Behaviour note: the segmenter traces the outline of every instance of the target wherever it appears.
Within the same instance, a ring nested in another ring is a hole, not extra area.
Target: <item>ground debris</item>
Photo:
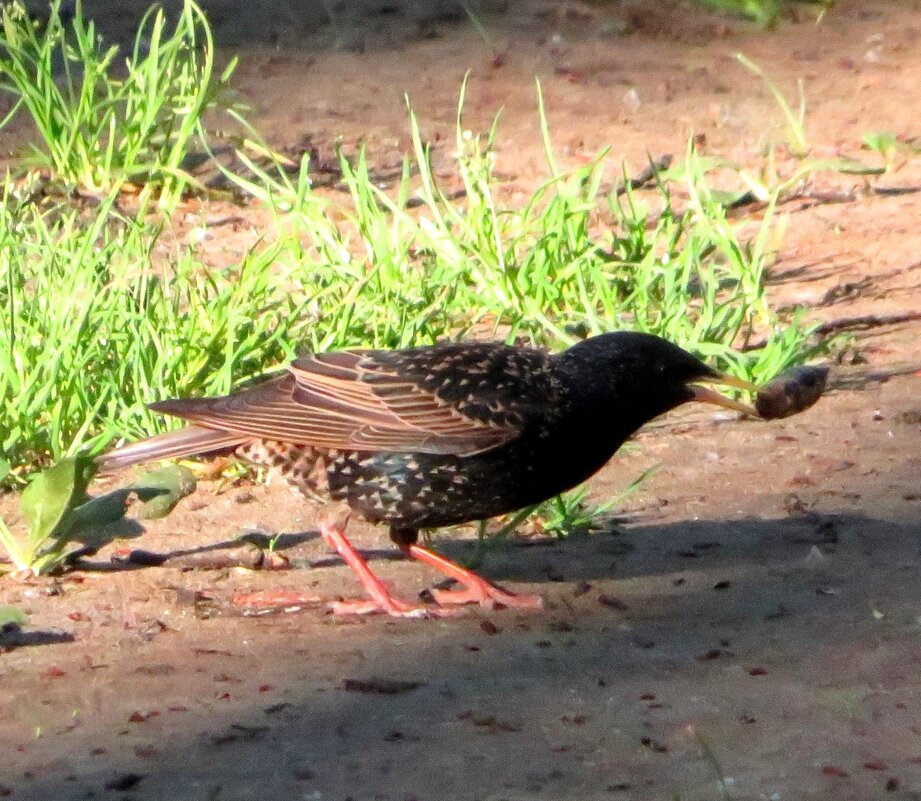
[[[287,559],[281,554],[264,551],[251,542],[236,547],[223,549],[208,548],[170,553],[159,553],[138,549],[132,549],[126,554],[113,555],[113,561],[134,566],[163,566],[185,570],[218,570],[239,567],[251,569],[284,569],[289,567]]]
[[[376,677],[372,677],[367,679],[347,678],[343,680],[341,687],[344,691],[374,694],[394,695],[409,692],[424,686],[426,682],[398,679],[391,679]]]
[[[145,778],[145,775],[129,772],[127,772],[105,783],[105,789],[120,792],[126,792],[132,789]]]
[[[457,716],[458,720],[469,721],[474,725],[485,729],[492,733],[513,733],[521,731],[521,725],[498,719],[494,714],[478,714],[471,711],[466,711]]]

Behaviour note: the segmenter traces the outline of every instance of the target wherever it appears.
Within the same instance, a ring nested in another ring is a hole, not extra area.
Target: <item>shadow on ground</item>
[[[921,736],[913,732],[921,707],[917,684],[918,526],[856,516],[701,522],[634,527],[622,533],[588,536],[546,548],[510,548],[491,554],[487,573],[496,578],[542,582],[549,608],[541,614],[472,611],[467,619],[447,621],[335,620],[315,611],[258,619],[221,616],[186,623],[118,653],[101,654],[72,703],[73,719],[46,726],[39,739],[21,731],[3,783],[16,799],[124,797],[194,799],[309,798],[323,799],[720,798],[721,774],[730,797],[824,798],[839,784],[868,792],[894,777],[899,787],[920,791]],[[114,671],[136,675],[132,697],[108,691],[106,676]],[[408,564],[380,565],[402,585],[419,574]],[[784,772],[766,769],[764,756],[785,751]],[[53,681],[46,678],[33,701],[38,715]],[[344,567],[314,571],[341,584]],[[28,673],[6,677],[9,691]],[[873,749],[887,748],[884,762]]]

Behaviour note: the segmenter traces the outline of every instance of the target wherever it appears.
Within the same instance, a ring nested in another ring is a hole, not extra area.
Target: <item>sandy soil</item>
[[[648,428],[591,483],[595,497],[610,496],[652,463],[662,467],[625,506],[626,523],[559,543],[491,548],[483,572],[498,581],[546,595],[543,613],[471,611],[460,620],[332,619],[319,604],[264,616],[246,616],[230,603],[236,592],[294,586],[328,596],[358,594],[345,567],[327,557],[313,526],[315,510],[282,487],[205,485],[172,517],[149,526],[128,545],[160,552],[221,551],[244,529],[295,532],[284,541],[292,571],[177,568],[116,569],[104,550],[95,564],[55,580],[0,586],[0,600],[27,610],[33,625],[0,639],[0,797],[27,799],[127,798],[232,801],[255,798],[406,801],[530,799],[921,799],[921,408],[917,321],[858,330],[857,363],[838,366],[827,398],[806,414],[776,423],[744,422],[686,409]],[[636,171],[647,153],[680,153],[689,133],[705,134],[706,150],[756,165],[761,146],[786,136],[781,115],[761,84],[731,58],[740,49],[762,64],[787,93],[804,77],[814,152],[858,154],[861,134],[888,129],[909,140],[919,136],[917,56],[921,31],[914,3],[840,4],[818,26],[804,17],[767,33],[679,6],[521,2],[480,6],[495,52],[460,15],[426,2],[349,3],[331,26],[321,3],[277,1],[273,4],[212,3],[219,41],[243,56],[236,83],[262,128],[277,145],[365,141],[382,164],[407,145],[403,93],[409,92],[428,137],[450,139],[460,78],[472,70],[466,124],[481,131],[501,106],[500,167],[511,199],[543,174],[532,79],[543,81],[556,144],[569,164],[609,144]],[[822,321],[913,313],[921,296],[921,195],[878,195],[871,187],[918,187],[920,160],[900,154],[893,171],[869,183],[855,176],[823,175],[822,190],[855,193],[847,203],[800,201],[786,205],[787,227],[772,278],[775,303],[806,303]],[[391,559],[385,533],[356,524],[356,541],[375,552],[377,569],[408,595],[434,578],[414,565]],[[473,552],[469,532],[436,538],[447,554],[463,559]],[[116,35],[132,22],[133,3],[97,15]]]

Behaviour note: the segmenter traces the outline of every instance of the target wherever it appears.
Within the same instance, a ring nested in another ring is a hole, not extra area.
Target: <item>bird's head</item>
[[[582,390],[600,407],[615,403],[626,425],[637,428],[645,422],[686,402],[695,401],[713,404],[754,416],[759,416],[753,407],[721,394],[701,383],[723,384],[752,391],[758,390],[753,384],[718,372],[687,351],[660,337],[636,332],[613,332],[588,338],[559,355],[561,362],[572,376],[581,375]]]

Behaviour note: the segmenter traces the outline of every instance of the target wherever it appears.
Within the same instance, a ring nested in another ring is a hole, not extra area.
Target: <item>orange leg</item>
[[[434,552],[416,544],[402,545],[401,550],[407,555],[437,569],[462,584],[465,588],[458,590],[432,590],[437,603],[454,605],[476,603],[483,607],[492,608],[499,606],[532,609],[540,609],[544,605],[541,596],[524,594],[516,595],[493,584],[471,571],[462,567]]]
[[[475,603],[490,609],[500,606],[531,609],[540,609],[544,602],[539,595],[517,595],[503,589],[436,553],[416,544],[400,545],[404,554],[436,569],[463,585],[460,590],[434,590],[433,594],[439,606],[407,602],[393,596],[384,581],[375,575],[366,561],[353,547],[344,532],[348,518],[330,514],[321,519],[319,527],[325,542],[336,551],[352,570],[370,597],[366,600],[341,601],[331,604],[333,614],[367,614],[381,612],[397,617],[451,617],[461,612],[453,606]],[[319,597],[298,592],[273,590],[234,597],[234,604],[265,606],[316,604]]]
[[[342,601],[334,603],[331,608],[334,614],[367,614],[377,612],[383,612],[396,617],[443,617],[456,615],[457,610],[445,609],[418,604],[410,604],[392,596],[384,582],[374,574],[366,562],[356,551],[344,534],[343,526],[324,518],[320,524],[320,531],[327,544],[335,550],[351,568],[370,597],[367,601]]]

